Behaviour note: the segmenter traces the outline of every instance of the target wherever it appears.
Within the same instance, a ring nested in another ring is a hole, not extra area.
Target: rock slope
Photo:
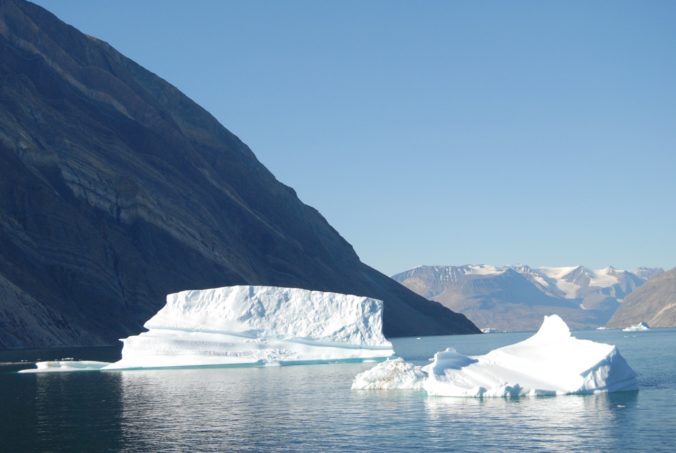
[[[420,297],[361,262],[353,249],[314,208],[302,204],[293,190],[277,181],[244,143],[173,86],[117,52],[109,44],[83,34],[36,5],[19,0],[0,0],[0,283],[0,348],[106,344],[141,331],[143,323],[163,305],[165,295],[176,291],[242,284],[285,286],[355,294],[384,300],[384,334],[394,336],[476,332],[476,327],[464,317]]]
[[[645,285],[638,289],[627,298],[609,321],[607,326],[617,328],[624,328],[644,321],[651,327],[676,327],[676,269],[669,271],[656,276],[648,281]]]

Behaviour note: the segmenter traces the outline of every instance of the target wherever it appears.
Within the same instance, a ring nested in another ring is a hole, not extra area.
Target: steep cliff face
[[[17,0],[0,0],[0,271],[0,347],[51,346],[61,344],[106,344],[141,330],[141,324],[163,305],[165,294],[188,288],[203,288],[237,284],[264,284],[351,293],[384,299],[385,334],[391,336],[476,332],[476,328],[464,317],[420,297],[360,262],[352,247],[314,209],[301,203],[292,189],[278,182],[245,144],[174,87],[122,55],[103,42],[83,34],[33,4]]]
[[[641,322],[646,322],[652,327],[676,327],[676,269],[652,277],[648,282],[625,299],[608,323],[608,327],[622,328],[635,325]]]

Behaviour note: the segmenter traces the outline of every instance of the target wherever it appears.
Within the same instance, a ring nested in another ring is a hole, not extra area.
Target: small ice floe
[[[106,366],[110,365],[110,362],[92,361],[78,361],[70,359],[65,359],[61,360],[36,362],[36,368],[20,370],[19,373],[47,373],[64,372],[87,371],[99,371]]]
[[[615,346],[572,337],[566,323],[558,315],[546,316],[540,330],[533,336],[521,342],[500,348],[480,356],[466,356],[450,349],[436,353],[432,362],[422,367],[399,361],[384,362],[356,376],[352,389],[390,389],[394,388],[423,389],[430,395],[464,397],[499,397],[544,396],[637,390],[636,375]]]
[[[392,389],[422,389],[423,381],[427,375],[421,371],[421,367],[416,366],[409,363],[400,358],[395,359],[390,359],[356,376],[352,385],[352,389],[383,389],[387,390]]]
[[[650,330],[650,328],[648,324],[644,322],[640,322],[640,323],[622,329],[623,332],[641,332]]]

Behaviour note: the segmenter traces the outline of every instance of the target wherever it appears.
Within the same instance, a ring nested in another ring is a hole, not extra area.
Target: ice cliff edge
[[[291,288],[260,286],[234,286],[212,289],[186,291],[168,295],[166,305],[144,325],[150,331],[123,339],[122,359],[106,369],[184,366],[223,365],[260,365],[372,359],[388,357],[393,354],[392,345],[382,334],[382,302],[372,298]]]
[[[302,339],[360,346],[391,346],[382,333],[382,317],[383,303],[379,300],[365,297],[300,289],[263,286],[231,286],[213,289],[185,291],[168,295],[166,305],[143,325],[150,330],[183,330],[209,332],[234,333],[242,335],[271,338]]]
[[[300,289],[263,286],[232,286],[212,289],[185,291],[167,295],[165,306],[144,324],[149,331],[123,339],[122,360],[111,364],[102,363],[99,369],[104,370],[179,367],[222,366],[257,366],[348,361],[360,361],[386,358],[393,354],[392,344],[382,335],[383,302],[379,300],[366,297]],[[38,362],[36,371],[75,371],[83,369],[77,362]]]

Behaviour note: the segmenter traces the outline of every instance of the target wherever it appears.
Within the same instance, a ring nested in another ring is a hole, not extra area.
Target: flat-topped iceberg
[[[382,335],[382,302],[371,298],[301,289],[258,286],[233,286],[213,289],[186,291],[168,295],[166,305],[144,325],[149,331],[123,340],[122,359],[106,369],[218,365],[258,365],[346,361],[384,358],[393,354],[392,344]]]
[[[185,291],[168,295],[166,305],[144,324],[149,331],[123,339],[122,357],[120,361],[100,367],[101,371],[127,369],[210,366],[256,366],[379,360],[393,355],[393,346],[382,334],[382,302],[372,298],[302,289],[259,286],[235,286],[212,289]],[[33,372],[44,370],[76,371],[80,362],[39,362]]]
[[[558,315],[546,316],[539,332],[522,342],[500,348],[480,356],[465,356],[451,349],[436,353],[432,362],[424,367],[406,367],[400,363],[388,361],[358,375],[353,382],[353,389],[423,388],[429,395],[465,397],[498,397],[535,396],[637,390],[636,374],[613,345],[578,339],[572,336],[565,322]]]

